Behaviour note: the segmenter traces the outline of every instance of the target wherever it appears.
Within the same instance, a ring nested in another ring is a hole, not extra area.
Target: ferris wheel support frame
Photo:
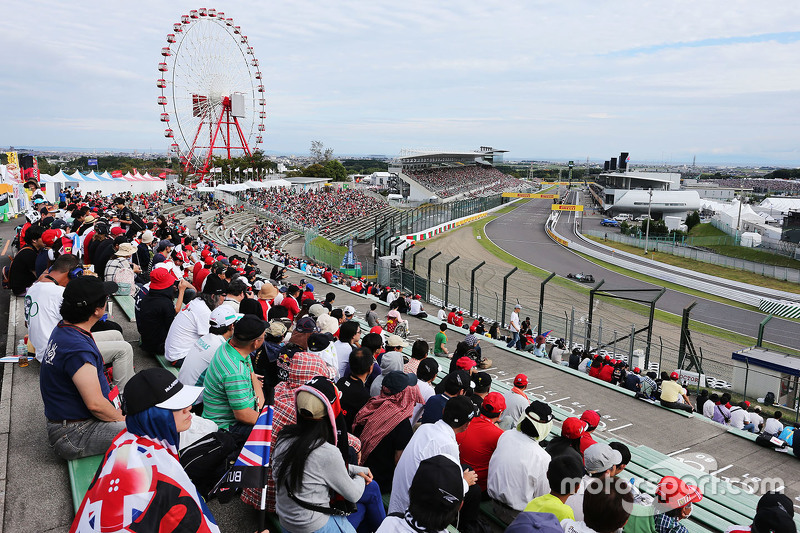
[[[237,117],[231,114],[232,109],[230,97],[225,96],[222,100],[222,110],[214,128],[210,146],[207,147],[196,145],[197,140],[206,124],[204,120],[201,120],[195,135],[195,141],[184,165],[184,170],[190,174],[192,170],[196,170],[192,164],[192,158],[195,148],[201,149],[206,148],[209,150],[201,170],[195,172],[200,178],[201,182],[209,172],[209,166],[211,165],[214,149],[222,149],[226,150],[228,159],[231,159],[231,150],[242,149],[246,155],[252,157],[250,149],[240,125]],[[241,146],[233,146],[231,143],[231,125],[234,125],[241,144]],[[226,127],[225,143],[217,146],[216,141],[223,123]]]

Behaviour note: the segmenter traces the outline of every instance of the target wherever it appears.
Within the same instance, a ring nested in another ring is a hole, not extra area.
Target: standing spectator
[[[506,409],[502,416],[498,425],[504,430],[508,430],[515,427],[521,416],[530,403],[525,390],[528,385],[528,377],[524,374],[518,374],[514,379],[512,388],[509,392],[505,394]]]
[[[473,468],[478,476],[478,484],[483,492],[487,490],[489,462],[503,430],[496,426],[500,416],[505,409],[505,399],[500,393],[492,392],[487,395],[482,404],[479,416],[472,420],[467,430],[456,437],[459,446],[461,461]]]
[[[390,487],[396,464],[400,458],[413,433],[410,421],[415,405],[424,401],[417,386],[417,375],[394,370],[384,377],[379,396],[371,398],[359,411],[354,420],[353,433],[362,440],[361,464],[369,468],[379,486]]]
[[[506,431],[498,439],[496,448],[490,459],[488,471],[488,494],[493,500],[495,514],[507,523],[512,522],[518,513],[524,510],[527,504],[535,498],[548,494],[551,490],[547,480],[547,473],[551,458],[539,443],[548,437],[552,426],[553,415],[550,406],[542,402],[534,401],[525,410],[520,422],[514,430]]]
[[[699,488],[688,484],[674,476],[664,476],[657,485],[655,493],[656,499],[654,503],[654,509],[657,513],[654,517],[655,529],[657,533],[688,533],[688,529],[679,522],[684,519],[689,517],[692,511],[692,504],[701,501],[703,496]]]
[[[510,319],[509,327],[512,337],[506,346],[509,348],[521,349],[520,337],[521,329],[521,323],[519,314],[521,310],[521,305],[517,304],[512,313]]]
[[[125,428],[124,415],[109,399],[110,391],[104,372],[104,361],[90,332],[93,325],[104,315],[107,298],[117,290],[115,283],[105,282],[94,276],[85,276],[72,279],[64,290],[61,311],[63,319],[56,327],[50,337],[40,371],[40,386],[44,407],[49,443],[62,458],[69,460],[105,452],[118,433]]]
[[[439,325],[439,332],[436,334],[434,342],[434,355],[444,355],[449,357],[448,353],[449,353],[446,345],[447,343],[447,337],[446,332],[448,327],[446,322]]]

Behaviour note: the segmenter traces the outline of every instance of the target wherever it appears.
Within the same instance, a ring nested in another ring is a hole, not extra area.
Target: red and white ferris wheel
[[[157,67],[161,75],[156,83],[161,92],[156,101],[161,108],[160,120],[165,127],[164,136],[172,141],[170,151],[179,157],[184,170],[203,179],[211,169],[213,153],[229,158],[243,152],[247,155],[263,142],[264,122],[266,115],[265,90],[258,60],[246,36],[232,19],[213,9],[201,8],[183,16],[166,37],[167,45],[161,49],[162,60]]]

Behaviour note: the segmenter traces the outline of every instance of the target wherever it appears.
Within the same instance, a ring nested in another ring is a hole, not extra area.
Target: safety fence
[[[336,245],[326,239],[322,238],[315,231],[306,231],[304,245],[304,255],[317,263],[322,263],[336,270],[342,270],[352,275],[371,277],[375,275],[375,264],[370,258],[362,263],[357,256],[353,255],[353,261],[352,266],[345,267],[344,260],[348,250],[347,247]]]
[[[648,242],[644,237],[632,237],[613,232],[584,229],[582,234],[606,240],[640,248],[647,246],[651,250],[725,267],[754,273],[776,279],[800,283],[800,270],[750,261],[689,247],[693,244],[683,244],[679,241],[675,242],[650,238]],[[701,237],[696,239],[722,239],[722,237]]]

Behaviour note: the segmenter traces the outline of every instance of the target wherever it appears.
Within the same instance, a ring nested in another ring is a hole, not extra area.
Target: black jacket
[[[165,341],[170,327],[175,317],[175,305],[173,300],[174,292],[174,287],[159,290],[150,290],[140,303],[140,311],[137,318],[137,328],[141,336],[141,345],[144,350],[151,354],[163,355]]]

